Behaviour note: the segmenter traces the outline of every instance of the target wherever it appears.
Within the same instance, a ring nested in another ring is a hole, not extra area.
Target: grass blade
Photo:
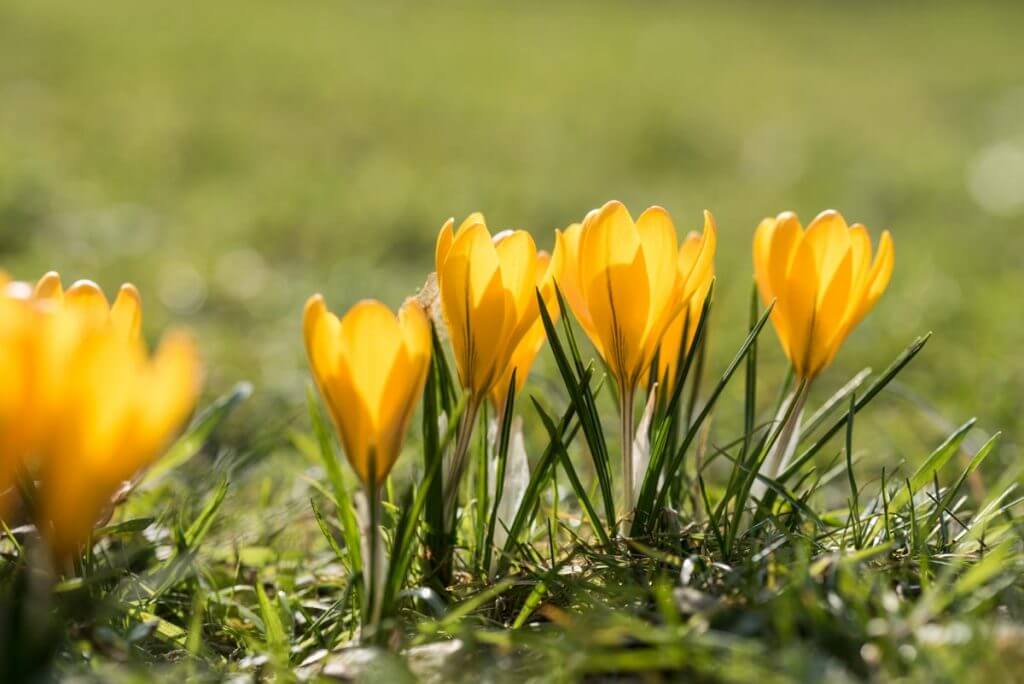
[[[569,337],[571,354],[576,364],[574,368],[557,333],[539,288],[536,293],[541,319],[557,366],[574,405],[595,467],[605,512],[606,519],[613,522],[615,518],[614,492],[610,469],[610,460],[593,393],[590,391],[589,382],[590,373],[587,368],[583,368],[581,358],[573,337]],[[556,294],[564,323],[568,318],[568,309],[560,290],[556,287]]]
[[[910,491],[903,489],[891,500],[890,505],[897,510],[909,503],[912,493],[915,493],[930,482],[935,474],[955,455],[960,448],[967,434],[974,426],[976,420],[972,418],[962,425],[931,453],[908,480]]]
[[[486,573],[491,567],[493,542],[497,523],[499,507],[504,491],[505,477],[512,420],[514,411],[516,380],[518,369],[514,369],[510,381],[504,404],[499,433],[495,485],[494,490],[495,494],[487,524],[487,531],[484,543],[484,556],[483,567]]]

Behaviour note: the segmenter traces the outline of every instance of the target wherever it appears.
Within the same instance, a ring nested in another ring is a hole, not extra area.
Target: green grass
[[[856,420],[854,475],[865,507],[880,494],[883,467],[892,502],[935,447],[972,415],[979,419],[939,474],[939,487],[952,487],[991,434],[1004,431],[998,446],[964,485],[964,520],[1017,482],[1024,391],[1021,208],[980,205],[968,182],[987,150],[1000,143],[1024,146],[1024,54],[1018,44],[1024,9],[1015,3],[939,3],[919,8],[870,3],[398,4],[219,2],[192,11],[119,1],[96,4],[12,1],[0,6],[0,267],[25,280],[57,267],[67,278],[93,277],[109,291],[129,279],[144,293],[147,336],[181,323],[197,330],[206,359],[208,400],[249,379],[256,390],[195,456],[126,506],[119,520],[154,517],[169,536],[156,541],[126,530],[105,562],[132,574],[105,583],[99,613],[75,586],[62,593],[82,620],[67,624],[59,654],[61,672],[132,678],[157,663],[168,676],[215,676],[259,669],[260,656],[292,665],[347,638],[355,617],[337,604],[356,589],[316,524],[311,497],[331,516],[333,495],[306,417],[306,369],[298,326],[305,297],[321,290],[335,311],[370,295],[397,305],[431,271],[435,235],[445,217],[482,209],[494,225],[527,228],[549,249],[553,232],[613,196],[637,211],[655,202],[670,209],[681,231],[698,228],[701,208],[715,212],[721,232],[705,394],[746,335],[752,230],[761,217],[794,208],[806,221],[826,206],[895,237],[897,265],[891,287],[815,388],[810,405],[817,407],[862,367],[880,371],[917,336],[934,331],[927,348]],[[619,670],[685,671],[696,680],[863,678],[957,681],[1008,678],[1023,662],[1018,543],[1017,506],[995,517],[982,543],[968,546],[941,536],[957,524],[924,495],[890,513],[888,536],[851,552],[802,513],[758,532],[721,560],[702,504],[674,543],[638,560],[593,547],[565,469],[559,468],[557,512],[546,498],[540,519],[558,523],[555,573],[540,525],[534,559],[501,594],[450,613],[491,587],[477,577],[442,607],[423,600],[406,604],[401,617],[411,643],[456,635],[469,646],[453,661],[465,677],[567,679]],[[851,494],[839,434],[813,461],[829,482],[804,481],[809,511],[843,529]],[[526,419],[531,464],[540,461],[549,437],[528,396],[536,394],[556,424],[569,402],[549,350],[517,405]],[[709,443],[722,447],[743,434],[747,419],[742,366],[716,406]],[[773,331],[759,339],[759,421],[767,420],[785,370]],[[568,452],[599,514],[603,506],[581,433]],[[177,543],[219,494],[221,480],[230,482],[201,543]],[[396,496],[422,467],[417,429],[396,477]],[[707,471],[712,511],[734,472],[722,457]],[[136,609],[131,593],[167,586]],[[606,390],[599,398],[602,415],[613,416]],[[155,633],[137,627],[159,616]],[[929,474],[914,490],[934,490]],[[603,421],[614,446],[615,420]]]

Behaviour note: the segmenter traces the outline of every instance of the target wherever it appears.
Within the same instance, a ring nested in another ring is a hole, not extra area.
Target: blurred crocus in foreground
[[[587,215],[581,226],[573,226],[557,236],[563,261],[557,278],[572,310],[617,382],[621,403],[624,501],[624,512],[631,506],[633,491],[632,443],[633,439],[633,397],[641,377],[647,372],[668,325],[683,312],[710,276],[716,247],[716,227],[711,212],[704,212],[704,233],[687,249],[685,262],[680,257],[676,230],[668,211],[658,206],[647,208],[635,222],[622,202],[612,201]]]
[[[156,458],[189,415],[199,392],[201,370],[197,351],[191,336],[181,332],[167,334],[151,358],[138,332],[141,318],[140,300],[134,286],[126,285],[112,308],[97,285],[83,281],[63,292],[58,275],[47,273],[34,290],[20,283],[7,283],[0,310],[0,344],[5,368],[16,368],[18,381],[4,386],[0,417],[5,431],[0,456],[8,473],[24,472],[38,483],[33,508],[37,526],[58,559],[67,557],[79,550],[118,490]]]
[[[787,212],[763,220],[756,229],[753,244],[753,259],[757,286],[764,304],[775,303],[771,318],[778,337],[799,381],[799,386],[781,408],[778,420],[789,414],[772,451],[764,461],[761,472],[772,477],[785,468],[799,439],[801,410],[811,382],[832,362],[845,339],[873,307],[888,285],[894,265],[893,241],[889,232],[883,231],[874,258],[869,233],[863,225],[848,226],[842,215],[831,209],[819,214],[804,231],[795,213]],[[764,487],[760,480],[755,484],[754,495],[762,494]]]
[[[322,295],[315,295],[306,302],[303,325],[306,348],[314,379],[340,436],[347,458],[365,487],[376,490],[382,485],[399,455],[408,423],[423,389],[430,360],[431,342],[429,322],[422,308],[413,300],[407,300],[396,317],[388,307],[378,301],[366,300],[355,304],[341,320],[328,310]]]
[[[461,383],[470,396],[462,417],[455,448],[445,482],[446,509],[453,513],[477,411],[492,389],[502,396],[508,388],[500,385],[511,377],[512,356],[539,317],[535,291],[544,269],[532,237],[523,230],[505,231],[492,239],[482,215],[477,213],[469,216],[455,232],[452,218],[441,227],[436,244],[436,270],[442,311],[448,331]],[[533,349],[523,348],[523,356]]]

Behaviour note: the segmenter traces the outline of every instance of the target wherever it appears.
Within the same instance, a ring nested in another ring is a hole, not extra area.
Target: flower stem
[[[633,413],[634,393],[634,388],[627,389],[623,388],[620,393],[622,400],[620,413],[621,417],[621,447],[623,471],[623,502],[621,510],[621,523],[620,534],[626,536],[628,528],[628,521],[631,517],[634,505],[633,446],[634,417]]]
[[[759,470],[760,474],[773,479],[784,470],[791,455],[791,450],[796,446],[795,441],[799,441],[799,428],[803,407],[809,394],[810,382],[803,382],[791,393],[789,397],[780,407],[776,420],[782,420],[788,413],[788,418],[782,427],[769,453],[764,460]],[[762,480],[756,479],[751,489],[751,495],[758,500],[767,492],[767,486]]]
[[[444,484],[445,508],[445,517],[446,525],[453,525],[455,509],[458,499],[460,483],[467,463],[467,457],[474,427],[481,402],[478,397],[471,397],[461,418],[455,448]]]
[[[382,546],[383,542],[380,532],[380,522],[382,510],[382,488],[373,483],[366,491],[368,507],[368,540],[367,545],[368,557],[364,560],[367,570],[364,574],[367,588],[367,603],[366,612],[368,619],[364,633],[364,640],[370,643],[377,643],[381,640],[380,625],[383,609],[383,587],[380,580],[384,578],[382,565],[385,561]]]

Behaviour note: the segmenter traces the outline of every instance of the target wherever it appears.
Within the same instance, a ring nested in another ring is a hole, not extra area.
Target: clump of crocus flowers
[[[472,214],[457,227],[450,219],[438,234],[435,257],[440,311],[466,401],[443,483],[447,519],[455,510],[477,412],[489,400],[497,416],[505,413],[507,397],[521,391],[546,335],[538,307],[544,305],[553,320],[559,315],[558,289],[615,381],[621,410],[623,515],[628,515],[635,489],[633,461],[634,397],[644,378],[653,379],[665,393],[673,388],[681,360],[691,347],[714,275],[717,230],[711,213],[705,211],[703,231],[689,233],[680,246],[673,221],[666,210],[652,206],[634,219],[624,205],[613,200],[555,235],[553,254],[538,251],[531,234],[518,229],[491,235],[482,214]],[[141,337],[141,298],[135,286],[124,284],[112,304],[96,284],[81,280],[65,290],[57,273],[48,273],[34,285],[0,278],[0,364],[5,380],[0,391],[0,514],[27,508],[58,558],[81,548],[116,490],[154,459],[192,410],[199,387],[199,359],[191,337],[171,332],[151,357]],[[874,254],[867,228],[826,210],[805,229],[789,211],[758,225],[753,242],[756,283],[798,382],[786,410],[792,418],[765,467],[777,472],[798,427],[799,408],[812,381],[833,361],[841,345],[886,289],[893,269],[892,237],[885,231]],[[424,385],[431,358],[430,319],[418,303],[409,299],[396,315],[379,302],[361,301],[339,320],[318,295],[307,302],[304,327],[309,363],[349,460],[365,488],[371,511],[402,447],[405,432]],[[19,495],[19,477],[36,485],[32,502]]]
[[[0,515],[5,517],[18,511],[32,520],[59,564],[74,555],[88,542],[93,526],[112,508],[114,495],[157,457],[191,412],[200,388],[200,365],[196,346],[189,335],[179,331],[168,333],[151,356],[141,336],[141,298],[136,288],[126,283],[111,306],[100,288],[90,281],[78,281],[65,291],[57,273],[47,273],[35,286],[2,277],[0,299],[0,368],[5,380],[0,391]],[[29,489],[30,497],[19,495]]]
[[[611,201],[555,234],[552,254],[539,250],[528,231],[507,229],[492,236],[481,213],[470,214],[457,228],[451,218],[442,226],[436,241],[437,336],[423,303],[409,298],[396,313],[376,300],[362,300],[338,318],[319,294],[306,301],[302,330],[310,368],[347,458],[364,490],[358,499],[363,537],[364,620],[372,628],[381,620],[385,557],[381,535],[382,489],[402,451],[406,432],[430,372],[435,340],[448,340],[465,400],[441,479],[446,536],[454,537],[460,488],[479,411],[489,402],[505,427],[512,424],[510,399],[520,393],[547,335],[544,318],[557,321],[564,302],[600,357],[616,387],[621,421],[622,504],[617,516],[626,520],[634,507],[645,460],[634,462],[635,426],[635,397],[645,379],[654,393],[670,394],[681,382],[680,365],[693,348],[714,280],[717,230],[713,215],[705,210],[702,231],[689,233],[681,243],[668,211],[653,205],[634,219],[623,203]],[[200,387],[201,366],[193,339],[181,331],[169,332],[151,355],[142,337],[142,298],[133,284],[123,284],[112,304],[92,281],[79,281],[65,289],[58,274],[50,272],[33,285],[0,278],[0,519],[33,521],[59,568],[88,546],[95,524],[109,516],[117,493],[158,457],[193,409]],[[754,280],[798,384],[780,410],[778,438],[762,462],[761,472],[773,477],[784,467],[798,439],[801,409],[811,383],[832,363],[845,340],[887,289],[895,258],[891,236],[884,231],[875,250],[865,226],[849,225],[836,211],[824,211],[804,229],[793,212],[763,220],[754,233]]]
[[[504,231],[492,236],[481,213],[471,214],[457,227],[450,218],[438,234],[435,257],[439,309],[466,400],[444,480],[445,519],[452,521],[478,411],[488,398],[500,416],[514,378],[513,395],[523,389],[531,366],[546,337],[538,309],[543,304],[554,321],[561,311],[555,293],[559,290],[616,384],[621,415],[622,516],[628,517],[637,492],[633,454],[635,394],[646,377],[665,394],[672,393],[682,359],[692,346],[714,277],[717,230],[713,215],[705,210],[703,231],[689,233],[680,245],[672,218],[663,207],[650,207],[634,219],[623,204],[613,200],[556,234],[552,256],[538,250],[531,235],[523,230]],[[834,358],[841,343],[885,291],[892,268],[892,238],[885,232],[872,262],[870,236],[862,225],[848,227],[838,212],[826,211],[804,231],[791,212],[763,221],[754,235],[755,278],[765,304],[773,306],[772,321],[800,384],[788,403],[796,416],[809,384]],[[376,477],[385,477],[397,455],[395,434],[403,432],[417,395],[427,363],[429,329],[421,313],[403,313],[422,336],[423,365],[399,381],[389,363],[370,356],[360,364],[364,383],[378,382],[394,408],[383,424],[356,389],[340,389],[359,385],[334,369],[345,355],[339,342],[327,342],[347,327],[326,314],[322,300],[314,297],[307,306],[305,330],[311,366],[354,468],[367,483],[367,441],[380,440],[379,430],[386,430],[389,445],[377,452]],[[776,452],[792,441],[792,424],[776,444]],[[365,335],[384,339],[368,326]],[[361,303],[349,315],[363,316]],[[357,338],[351,336],[348,349],[356,349]],[[336,348],[324,358],[328,343]]]

